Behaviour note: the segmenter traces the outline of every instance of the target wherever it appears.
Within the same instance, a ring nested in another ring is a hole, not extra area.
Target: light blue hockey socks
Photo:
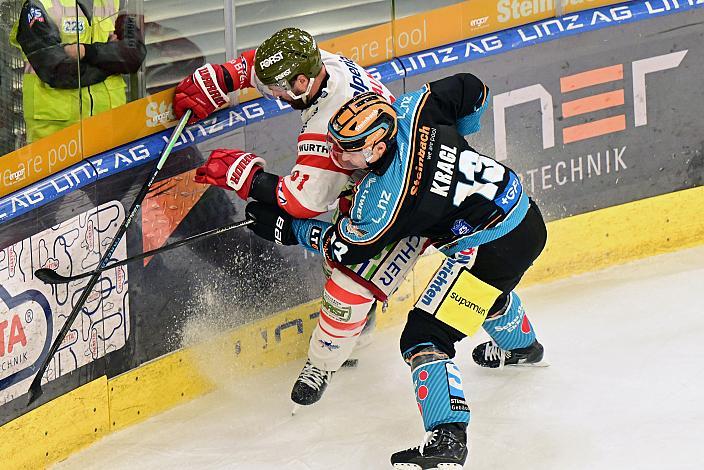
[[[440,424],[453,423],[469,423],[470,413],[464,393],[461,374],[457,366],[447,356],[431,344],[423,344],[404,354],[404,359],[411,365],[417,403],[423,419],[425,430],[430,431]]]
[[[515,292],[511,292],[508,305],[505,312],[501,315],[491,319],[485,320],[482,326],[489,335],[500,348],[505,350],[509,350],[526,347],[532,344],[536,338],[534,330],[525,312],[519,297]]]

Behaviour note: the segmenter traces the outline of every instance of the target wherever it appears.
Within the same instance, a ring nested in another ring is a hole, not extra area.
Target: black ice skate
[[[394,453],[391,457],[391,463],[395,469],[414,470],[426,470],[430,469],[445,470],[458,470],[462,469],[468,454],[466,431],[465,425],[459,424],[444,424],[427,433],[423,442],[420,446]]]
[[[503,350],[495,343],[491,341],[480,344],[474,348],[472,355],[475,363],[483,367],[492,368],[500,368],[504,366],[528,366],[545,367],[549,365],[547,362],[543,361],[544,349],[542,345],[536,340],[530,346],[523,348],[518,348],[510,350]]]
[[[291,398],[293,402],[299,405],[311,405],[320,400],[334,372],[322,370],[312,365],[308,359],[293,387],[291,394]]]

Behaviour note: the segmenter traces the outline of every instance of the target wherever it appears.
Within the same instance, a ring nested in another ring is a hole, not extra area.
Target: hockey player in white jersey
[[[253,51],[247,51],[239,57],[224,64],[207,64],[177,85],[173,111],[180,118],[187,108],[193,111],[193,122],[206,117],[215,110],[230,103],[227,93],[247,87],[255,87],[266,97],[279,99],[301,111],[303,126],[298,138],[296,163],[288,175],[280,176],[264,171],[265,159],[241,150],[221,149],[213,151],[206,163],[197,170],[195,181],[233,190],[244,200],[250,198],[276,205],[295,218],[313,218],[325,212],[335,205],[340,194],[353,179],[352,170],[341,169],[330,159],[326,142],[328,121],[344,102],[363,92],[372,91],[393,102],[393,97],[389,90],[354,62],[344,57],[320,50],[311,34],[295,28],[287,28],[274,34]],[[401,242],[396,250],[403,252],[406,265],[398,271],[395,283],[380,289],[345,267],[331,269],[325,285],[319,321],[311,337],[308,359],[293,388],[291,398],[296,404],[309,405],[319,400],[331,377],[349,357],[375,306],[375,298],[385,300],[411,266],[422,250],[424,240],[417,237]],[[375,273],[366,264],[358,268],[367,278],[374,278]],[[384,251],[383,259],[393,260],[395,255],[393,246]],[[376,265],[374,269],[383,274],[383,266]]]

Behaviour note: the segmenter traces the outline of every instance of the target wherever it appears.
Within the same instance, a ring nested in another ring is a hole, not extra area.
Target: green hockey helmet
[[[311,90],[313,80],[320,72],[323,65],[320,51],[314,38],[308,33],[296,28],[286,28],[275,33],[261,44],[256,51],[254,65],[256,78],[264,87],[257,86],[266,95],[278,96],[278,94],[267,92],[278,90],[285,91],[293,99],[305,98]],[[292,83],[300,73],[310,79],[308,90],[301,95],[295,95],[292,91]]]

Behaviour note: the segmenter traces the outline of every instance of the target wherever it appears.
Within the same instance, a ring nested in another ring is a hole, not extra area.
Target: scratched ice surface
[[[469,468],[490,470],[519,468],[548,470],[627,469],[700,469],[704,458],[704,403],[701,399],[704,320],[698,296],[704,284],[704,246],[535,287],[519,290],[551,364],[548,368],[489,370],[477,368],[469,358],[472,347],[486,338],[483,333],[461,342],[456,360],[462,372],[472,411]],[[135,468],[345,470],[390,468],[388,456],[398,449],[419,444],[423,431],[413,396],[409,370],[398,355],[399,326],[378,332],[373,343],[359,353],[359,368],[337,373],[322,402],[291,417],[290,387],[302,364],[301,360],[251,377],[233,377],[218,391],[115,434],[57,465],[56,469],[131,469]]]

